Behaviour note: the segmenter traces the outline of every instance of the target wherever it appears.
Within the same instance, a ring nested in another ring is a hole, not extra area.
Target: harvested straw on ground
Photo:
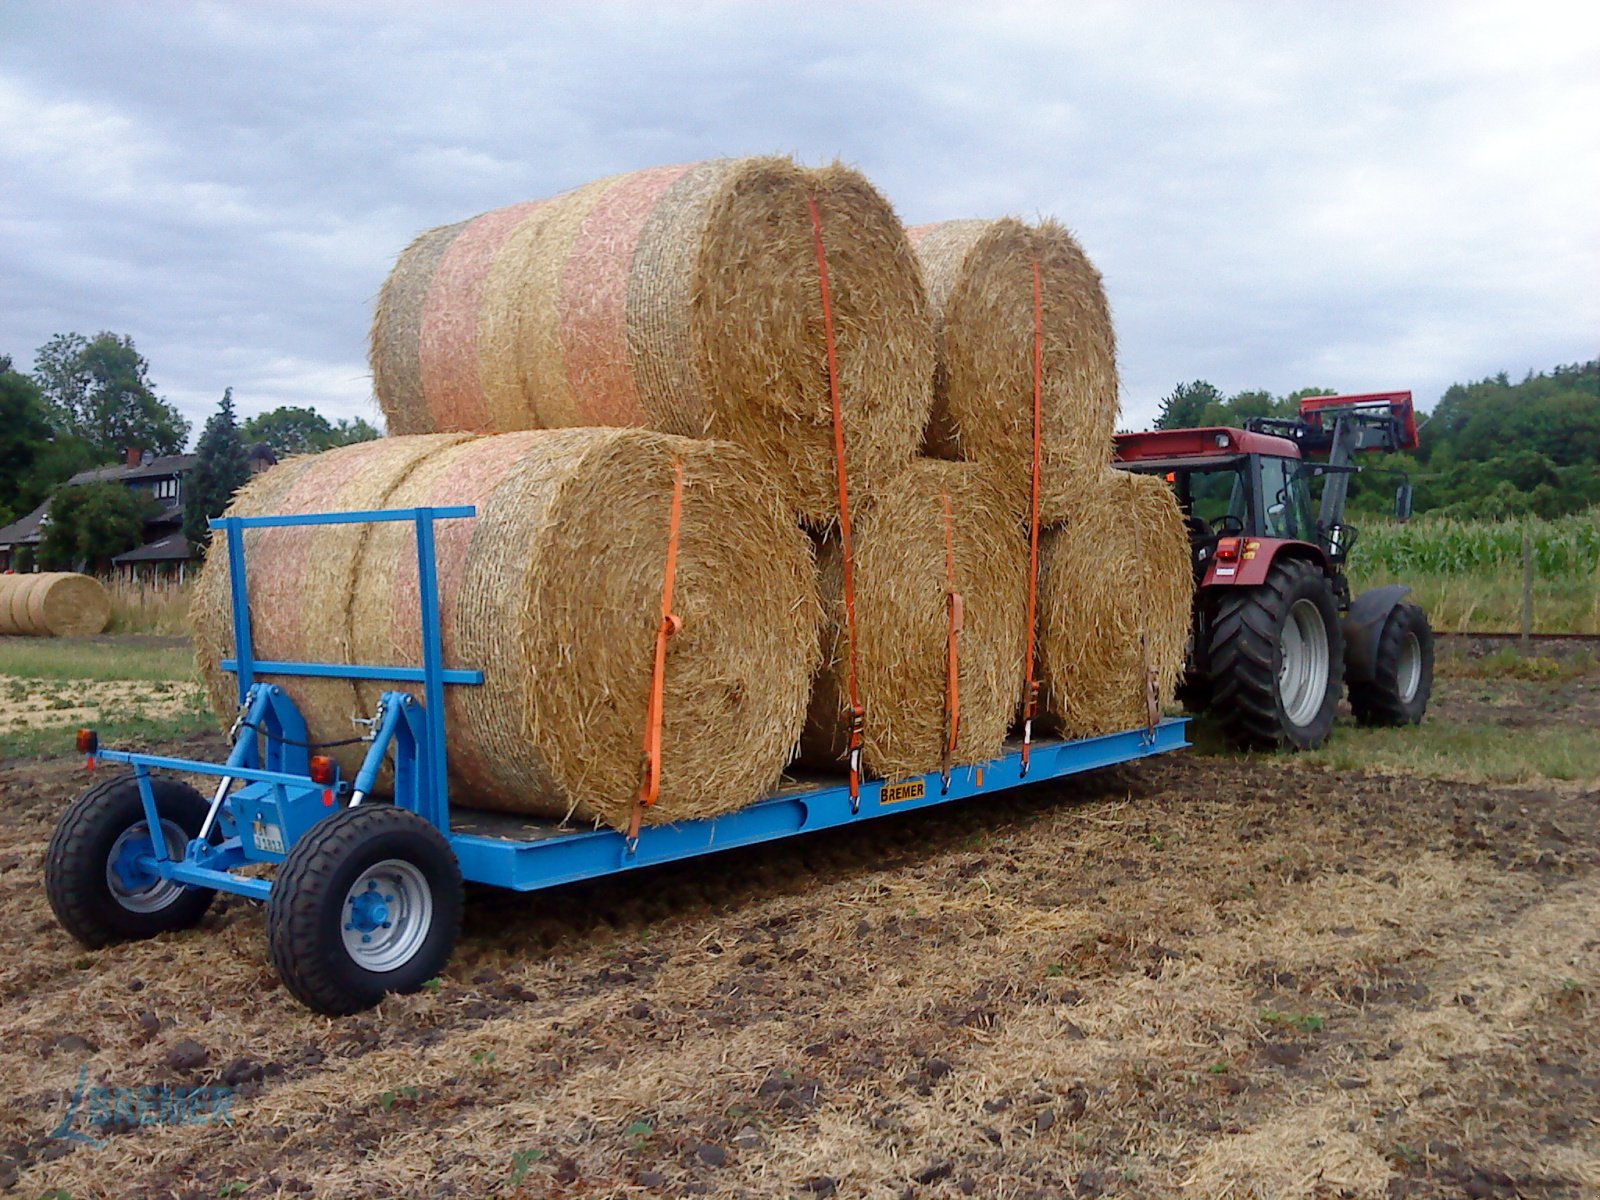
[[[1064,526],[1047,531],[1041,540],[1037,647],[1044,723],[1070,736],[1087,736],[1145,725],[1148,716],[1146,670],[1153,671],[1157,709],[1170,703],[1183,666],[1189,628],[1193,582],[1190,549],[1182,515],[1169,486],[1160,478],[1106,468],[1098,475],[1088,498],[1073,507]]]
[[[808,170],[785,158],[763,156],[657,168],[604,179],[551,199],[507,207],[422,235],[401,255],[380,293],[370,341],[374,386],[392,432],[491,431],[578,426],[632,426],[736,442],[750,452],[805,519],[825,525],[838,510],[823,311],[809,198],[815,198],[824,228],[851,485],[863,496],[912,461],[932,398],[932,332],[919,267],[892,208],[860,174],[840,165]]]
[[[86,636],[102,633],[110,619],[110,601],[102,584],[91,576],[67,572],[39,573],[0,576],[0,634],[39,636]]]
[[[1101,277],[1072,234],[1053,220],[1030,226],[1011,218],[997,220],[960,220],[916,227],[908,231],[923,267],[934,312],[937,364],[934,402],[925,446],[928,454],[988,464],[1018,511],[1028,510],[1032,468],[1035,322],[1034,261],[1039,265],[1043,361],[1041,397],[1041,521],[1056,523],[1110,459],[1119,399],[1114,332]]]
[[[448,664],[484,670],[485,684],[447,688],[453,798],[462,804],[626,826],[641,782],[641,756],[661,606],[675,462],[683,464],[684,488],[674,605],[683,627],[669,642],[665,681],[661,794],[646,823],[717,814],[756,800],[775,784],[799,734],[818,653],[818,602],[810,545],[752,459],[735,446],[624,429],[573,429],[477,438],[393,438],[362,454],[354,446],[275,468],[239,495],[233,512],[363,508],[379,495],[387,508],[476,504],[477,518],[440,521],[436,527],[444,653]],[[261,656],[305,657],[298,646],[347,647],[351,662],[419,665],[421,656],[415,536],[409,523],[368,524],[351,554],[322,556],[302,542],[247,532],[252,611],[263,634]],[[298,679],[277,679],[304,706],[315,740],[350,737],[349,707],[369,715],[382,685],[363,684],[357,699],[327,702]],[[232,691],[216,666],[217,647],[227,645],[227,606],[201,602],[194,610],[203,669],[225,717],[233,711]],[[310,562],[297,582],[267,583],[293,556]],[[342,480],[330,493],[314,477]],[[204,576],[226,565],[214,555]],[[273,619],[273,608],[298,610]]]
[[[948,498],[955,591],[962,597],[963,617],[959,640],[959,734],[951,765],[985,762],[998,754],[1016,712],[1024,683],[1028,546],[1024,533],[980,467],[923,459],[902,475],[855,523],[854,568],[858,634],[857,679],[865,714],[863,760],[868,773],[888,779],[940,769],[945,747],[949,597],[945,502]],[[802,751],[814,766],[845,761],[849,729],[848,650],[841,551],[836,535],[823,540],[819,561],[824,607],[824,664],[813,693]]]

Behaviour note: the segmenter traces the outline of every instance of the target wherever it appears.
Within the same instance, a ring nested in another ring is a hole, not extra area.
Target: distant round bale
[[[1051,219],[1032,226],[1011,218],[992,220],[959,220],[915,227],[907,231],[924,269],[934,314],[937,363],[933,406],[925,444],[926,453],[988,465],[1015,509],[1027,512],[1032,473],[1035,318],[1033,262],[1039,265],[1043,337],[1041,408],[1041,522],[1057,523],[1110,460],[1118,408],[1118,382],[1113,324],[1101,277],[1071,233]]]
[[[88,636],[103,632],[110,618],[110,600],[102,584],[91,576],[67,572],[40,573],[3,576],[4,583],[0,587],[0,634],[39,636]]]
[[[1154,673],[1154,699],[1159,709],[1170,703],[1183,668],[1190,625],[1193,582],[1190,547],[1180,508],[1169,486],[1160,478],[1107,468],[1103,468],[1090,494],[1073,506],[1064,525],[1046,532],[1041,541],[1037,648],[1044,724],[1070,736],[1081,737],[1144,726],[1148,715],[1147,670]]]
[[[363,456],[350,447],[276,468],[239,496],[234,513],[363,508],[379,496],[385,508],[476,504],[477,518],[439,521],[437,539],[444,652],[448,665],[484,670],[485,684],[446,689],[452,796],[456,803],[626,827],[637,793],[664,575],[675,462],[683,463],[685,486],[674,604],[683,628],[670,642],[666,668],[661,795],[644,819],[653,824],[729,811],[766,795],[778,780],[800,731],[817,655],[819,610],[810,544],[751,458],[735,446],[625,429],[570,429],[478,438],[395,438]],[[342,658],[361,663],[420,665],[421,643],[414,530],[408,523],[369,524],[345,559],[300,540],[248,534],[252,613],[294,608],[264,625],[260,655]],[[381,689],[421,691],[420,686],[366,684],[329,695],[302,679],[277,679],[301,704],[316,740],[350,737],[347,712],[369,713]],[[203,604],[194,609],[203,669],[226,717],[234,700],[215,660],[228,639],[226,605]],[[311,484],[312,473],[344,481],[331,493]]]
[[[855,523],[855,586],[859,642],[858,689],[865,712],[863,758],[867,772],[886,779],[939,770],[946,740],[949,569],[945,506],[948,501],[955,590],[962,598],[963,613],[958,666],[960,724],[951,765],[982,763],[998,756],[1018,708],[1025,680],[1028,544],[1020,526],[980,467],[921,459]],[[823,665],[813,692],[802,749],[807,763],[829,766],[846,760],[849,727],[848,636],[844,607],[842,556],[836,536],[823,540],[819,561],[824,606]]]
[[[892,208],[860,174],[841,165],[809,170],[778,156],[655,168],[604,179],[547,200],[515,205],[421,235],[400,257],[380,293],[370,340],[375,390],[393,432],[491,432],[579,426],[629,426],[736,442],[750,452],[805,520],[826,525],[838,510],[821,291],[808,198],[815,198],[825,232],[850,480],[863,496],[911,463],[932,401],[932,331],[918,264]]]

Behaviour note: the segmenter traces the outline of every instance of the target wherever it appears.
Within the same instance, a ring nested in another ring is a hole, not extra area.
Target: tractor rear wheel
[[[1333,724],[1342,687],[1343,643],[1336,605],[1327,578],[1317,566],[1302,559],[1281,559],[1273,564],[1263,584],[1252,588],[1226,589],[1218,595],[1207,654],[1211,709],[1236,744],[1246,748],[1314,749],[1326,741]]]
[[[268,940],[272,959],[289,990],[308,1007],[329,1016],[347,1015],[376,1005],[388,993],[414,992],[438,975],[448,961],[458,933],[463,903],[463,884],[456,856],[442,833],[415,812],[388,804],[350,808],[319,821],[293,846],[272,886],[267,905]]]
[[[1351,707],[1359,724],[1371,726],[1401,726],[1420,723],[1431,695],[1434,661],[1433,635],[1424,610],[1413,604],[1398,604],[1386,620],[1377,648],[1372,677],[1369,681],[1351,683],[1349,693]]]

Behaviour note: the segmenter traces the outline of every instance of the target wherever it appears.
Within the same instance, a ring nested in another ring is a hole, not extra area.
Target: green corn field
[[[1370,522],[1363,524],[1348,561],[1354,587],[1358,589],[1394,582],[1409,584],[1439,630],[1510,632],[1519,628],[1522,602],[1522,547],[1524,530],[1530,537],[1534,571],[1534,629],[1539,632],[1600,634],[1600,509],[1552,520],[1467,521],[1419,518],[1407,524]]]

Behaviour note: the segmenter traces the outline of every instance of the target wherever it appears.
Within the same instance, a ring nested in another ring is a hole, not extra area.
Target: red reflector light
[[[1176,483],[1176,471],[1170,471],[1165,474],[1165,480],[1169,483]]]
[[[1223,538],[1218,541],[1215,558],[1219,561],[1236,561],[1239,556],[1240,539],[1236,538]]]
[[[310,759],[309,776],[313,783],[326,787],[334,783],[335,767],[332,759],[325,756],[314,756]]]
[[[78,753],[86,755],[93,755],[97,753],[98,747],[98,736],[96,730],[84,728],[77,731],[76,738],[76,748]]]

